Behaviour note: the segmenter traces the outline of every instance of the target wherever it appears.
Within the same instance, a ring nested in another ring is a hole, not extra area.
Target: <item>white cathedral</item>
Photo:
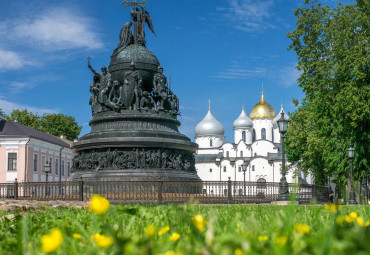
[[[280,118],[283,111],[286,118],[290,118],[284,111],[282,105],[280,111],[277,115],[275,110],[270,104],[265,101],[264,96],[262,91],[261,100],[253,107],[248,118],[243,106],[240,116],[233,122],[234,138],[234,142],[225,142],[224,129],[223,125],[212,115],[210,107],[207,114],[202,121],[197,124],[195,131],[195,142],[198,144],[199,148],[195,156],[195,165],[198,176],[204,181],[227,181],[230,177],[232,181],[244,181],[244,173],[242,170],[242,165],[245,161],[248,165],[245,174],[245,181],[258,182],[279,182],[281,177],[282,159],[279,128],[278,130],[277,121]],[[287,172],[286,176],[288,183],[307,183],[312,184],[312,177],[309,173],[307,177],[295,166],[288,163]]]

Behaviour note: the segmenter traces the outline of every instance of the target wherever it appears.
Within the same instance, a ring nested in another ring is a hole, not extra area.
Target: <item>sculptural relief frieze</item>
[[[95,171],[104,170],[127,169],[156,169],[179,170],[187,171],[191,172],[195,171],[194,164],[194,156],[190,153],[183,152],[175,150],[162,149],[135,148],[130,150],[119,150],[117,149],[113,150],[109,149],[105,151],[97,151],[81,152],[79,156],[74,157],[73,162],[72,172],[79,171]]]

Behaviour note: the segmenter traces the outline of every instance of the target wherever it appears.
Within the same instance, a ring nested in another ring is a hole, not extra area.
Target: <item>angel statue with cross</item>
[[[134,23],[134,38],[133,43],[145,47],[146,43],[145,36],[145,23],[147,23],[150,29],[156,37],[152,23],[151,18],[149,14],[144,8],[147,4],[147,2],[146,1],[138,2],[135,0],[133,0],[133,2],[124,1],[122,4],[124,7],[133,6],[133,7],[130,13],[132,19]],[[137,6],[141,6],[141,10],[137,7]]]

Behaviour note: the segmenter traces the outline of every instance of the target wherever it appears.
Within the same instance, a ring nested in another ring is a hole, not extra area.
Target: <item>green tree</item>
[[[65,135],[66,135],[67,139],[70,140],[76,139],[80,133],[82,128],[83,127],[79,126],[74,117],[61,114],[44,114],[41,120],[41,125],[40,130],[45,131],[43,132],[48,132],[56,136]]]
[[[4,117],[6,117],[6,115],[4,111],[0,108],[0,115]]]
[[[370,112],[370,53],[370,10],[370,3],[366,1],[358,1],[354,4],[344,6],[340,3],[334,8],[322,5],[316,0],[305,0],[306,7],[299,8],[295,11],[297,28],[287,35],[293,41],[289,48],[295,51],[298,57],[297,69],[302,72],[298,82],[305,94],[302,104],[291,116],[291,124],[287,133],[287,157],[294,162],[300,162],[304,169],[311,169],[319,183],[326,182],[326,176],[334,175],[344,184],[349,176],[349,162],[346,152],[352,142],[356,152],[354,162],[354,179],[362,179],[369,170]]]
[[[49,133],[56,136],[65,135],[69,141],[70,140],[76,139],[80,133],[82,128],[83,127],[79,126],[74,117],[61,114],[45,114],[42,116],[29,112],[26,109],[22,110],[17,109],[12,111],[10,116],[6,118],[13,121],[17,120],[19,123],[41,131]]]
[[[39,115],[27,111],[27,109],[21,110],[16,109],[11,112],[10,116],[7,116],[7,120],[16,121],[18,121],[18,123],[22,124],[35,129],[39,129],[40,127],[40,116],[37,116]]]

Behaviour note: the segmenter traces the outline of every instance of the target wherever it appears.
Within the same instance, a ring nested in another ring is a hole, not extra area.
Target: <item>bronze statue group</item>
[[[152,112],[164,111],[175,115],[179,114],[179,102],[178,98],[168,87],[167,79],[165,75],[163,75],[163,67],[159,66],[158,68],[158,72],[154,74],[152,87],[150,91],[145,90],[143,84],[143,80],[140,72],[136,70],[135,63],[132,61],[130,65],[130,70],[124,74],[124,81],[122,85],[116,80],[112,82],[112,76],[104,65],[101,69],[102,73],[97,72],[88,62],[88,66],[94,74],[93,82],[89,89],[92,94],[89,102],[92,108],[92,114],[112,110],[116,111],[129,110],[151,111]]]

